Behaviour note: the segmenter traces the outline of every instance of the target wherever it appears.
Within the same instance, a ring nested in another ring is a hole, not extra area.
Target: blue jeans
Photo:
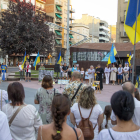
[[[59,77],[62,78],[63,76],[63,72],[60,72]]]

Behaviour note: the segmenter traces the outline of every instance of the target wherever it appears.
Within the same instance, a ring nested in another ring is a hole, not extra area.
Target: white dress
[[[112,81],[116,81],[116,76],[117,68],[116,67],[112,67],[111,69],[111,73],[110,80]]]
[[[115,140],[140,140],[140,129],[136,131],[130,132],[119,132],[115,131],[112,129],[110,129],[112,136],[114,139]],[[113,140],[110,135],[108,131],[108,129],[105,129],[100,132],[97,140]]]
[[[11,133],[13,140],[36,140],[35,133],[36,132],[37,132],[40,125],[42,125],[42,121],[39,115],[37,110],[36,109],[33,105],[26,105],[26,106],[22,108],[13,121],[10,128]],[[9,104],[5,104],[7,105],[3,106],[2,111],[7,115],[8,121],[9,121],[18,108],[20,106],[15,106],[14,108]]]
[[[98,104],[96,104],[93,109],[92,113],[90,117],[90,121],[92,122],[94,128],[94,126],[99,122],[97,122],[99,115],[100,115],[104,112],[103,111],[100,105]],[[75,118],[76,124],[79,125],[79,123],[81,120],[80,111],[79,113],[78,103],[75,103],[71,108],[71,112],[74,114]],[[91,109],[87,109],[83,108],[80,107],[80,108],[83,118],[88,118],[90,113]],[[97,125],[94,131],[94,140],[96,140],[98,136],[98,125]]]

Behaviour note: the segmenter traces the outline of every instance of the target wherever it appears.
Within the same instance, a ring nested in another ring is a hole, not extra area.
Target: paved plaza
[[[109,104],[110,104],[110,99],[113,93],[119,90],[121,90],[121,85],[114,85],[116,86],[110,85],[105,85],[104,83],[104,87],[102,91],[101,90],[101,95],[98,91],[95,95],[98,102],[104,110],[104,108],[105,106]],[[34,105],[38,110],[38,105],[35,105],[34,102],[34,97],[36,93],[37,89],[41,87],[41,84],[38,83],[38,81],[33,81],[29,82],[21,81],[22,85],[23,84],[25,91],[25,103]],[[13,82],[3,82],[0,84],[0,88],[6,90],[7,90],[8,84]],[[57,87],[60,93],[61,93],[64,92],[62,91],[64,90],[59,88],[60,86],[61,85],[55,84],[54,86],[56,89]],[[63,89],[65,87],[65,85],[62,85]]]

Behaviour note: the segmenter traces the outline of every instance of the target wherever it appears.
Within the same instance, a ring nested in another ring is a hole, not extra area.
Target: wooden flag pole
[[[134,44],[133,57],[133,62],[132,75],[132,83],[134,83],[134,75],[135,61],[135,52],[136,42],[136,38],[137,24],[138,12],[139,4],[139,0],[137,0],[137,9],[136,16],[136,20],[135,33]]]

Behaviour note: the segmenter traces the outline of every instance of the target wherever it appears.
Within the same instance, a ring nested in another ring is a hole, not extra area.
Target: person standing
[[[64,66],[62,68],[63,73],[63,77],[67,79],[67,75],[68,67],[67,68],[66,63],[64,63]]]
[[[87,85],[89,81],[88,72],[88,68],[85,73],[85,79]]]
[[[110,80],[114,83],[111,85],[115,85],[116,77],[117,67],[116,69],[115,64],[113,64],[113,67],[111,69],[111,75]]]
[[[127,63],[126,63],[124,68],[123,69],[123,82],[127,82],[129,77],[129,68]]]
[[[123,73],[123,69],[121,64],[119,64],[118,73],[118,86],[120,82],[120,80],[122,85]]]
[[[72,72],[77,71],[77,68],[75,64],[73,68],[72,67]]]
[[[89,84],[91,87],[93,85],[94,79],[94,75],[95,71],[93,65],[91,65],[89,70],[88,71]]]
[[[72,69],[70,64],[68,68],[68,79],[71,80],[71,73]]]
[[[85,74],[84,69],[82,66],[81,70],[80,74],[81,72],[81,82],[83,82],[84,74]]]
[[[1,74],[2,80],[5,80],[6,78],[7,67],[5,63],[5,62],[1,65],[2,73]]]
[[[20,77],[20,81],[23,79],[24,73],[22,66],[22,62],[20,62],[19,65],[19,69]]]
[[[97,76],[97,80],[100,81],[100,89],[102,90],[103,89],[102,76],[102,75],[104,72],[103,67],[102,69],[100,64],[99,63],[96,70]]]
[[[2,108],[7,102],[8,104],[8,96],[7,91],[0,89],[0,109],[2,112]]]
[[[110,84],[109,83],[110,69],[108,65],[105,67],[104,73],[105,73],[106,80],[106,84]]]
[[[31,64],[30,66],[28,61],[26,67],[26,82],[28,82],[27,77],[29,80],[30,83],[31,81]]]
[[[61,80],[63,76],[63,69],[62,71],[63,64],[61,62],[60,67],[60,76]]]

